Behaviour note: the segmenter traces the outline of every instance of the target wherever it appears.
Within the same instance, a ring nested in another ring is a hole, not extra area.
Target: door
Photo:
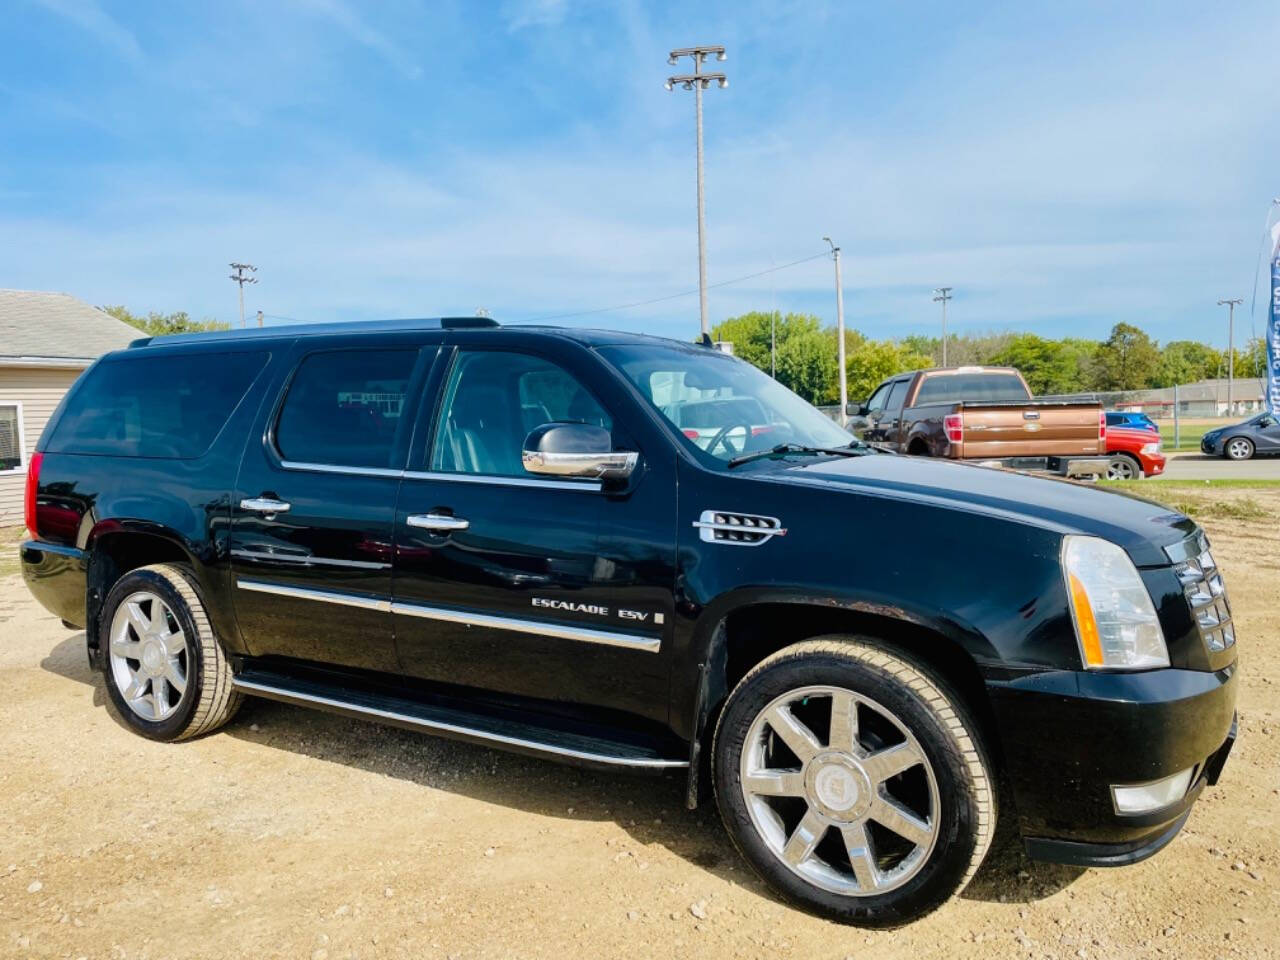
[[[301,347],[283,397],[264,420],[262,433],[247,445],[232,503],[231,550],[236,615],[246,648],[255,656],[275,656],[381,671],[397,670],[390,612],[393,527],[396,496],[410,440],[419,374],[419,346],[404,344],[373,349]]]
[[[611,430],[615,450],[636,449],[627,431],[584,384],[583,376],[536,352],[463,347],[449,361],[429,435],[404,478],[396,515],[396,562],[393,611],[397,646],[405,673],[474,689],[550,701],[617,709],[666,722],[669,643],[673,624],[675,486],[673,466],[642,465],[616,490],[597,482],[539,476],[524,472],[520,455],[527,432],[547,422],[588,422]],[[601,363],[589,350],[570,350],[578,367]]]
[[[882,384],[874,391],[867,404],[865,415],[866,423],[860,438],[869,443],[883,443],[883,434],[880,423],[892,384],[891,382]]]
[[[903,409],[903,402],[910,380],[897,380],[881,386],[872,397],[868,414],[868,428],[863,438],[866,442],[893,449],[897,449],[898,437],[897,423]]]
[[[1280,420],[1271,415],[1265,415],[1257,421],[1256,440],[1256,451],[1263,453],[1280,453]]]

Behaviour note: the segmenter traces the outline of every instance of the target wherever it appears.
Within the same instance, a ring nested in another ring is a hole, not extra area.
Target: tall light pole
[[[842,427],[847,425],[847,380],[844,326],[844,312],[843,303],[840,248],[829,237],[822,238],[830,245],[835,267],[837,322],[837,353],[839,377],[839,393],[840,411],[838,421]]]
[[[947,366],[947,331],[946,327],[947,317],[947,304],[952,298],[951,293],[952,287],[935,288],[935,295],[932,302],[941,302],[942,306],[942,367]]]
[[[1226,304],[1229,308],[1228,376],[1227,413],[1232,416],[1233,400],[1234,356],[1234,317],[1234,306],[1242,304],[1242,297],[1233,299],[1221,299],[1216,303],[1220,306]]]
[[[245,327],[244,307],[243,288],[246,283],[257,283],[257,278],[246,275],[245,270],[255,274],[257,269],[253,264],[232,262],[229,266],[235,271],[229,278],[238,283],[239,291],[239,315],[241,327]]]
[[[728,86],[727,76],[722,72],[703,73],[702,66],[710,55],[714,55],[719,62],[726,60],[725,47],[717,45],[675,49],[670,52],[668,60],[669,65],[677,65],[681,57],[688,56],[693,60],[694,69],[693,74],[670,76],[665,83],[665,88],[669,91],[674,89],[677,84],[684,90],[695,90],[696,131],[697,197],[697,217],[699,260],[699,288],[701,333],[705,339],[709,334],[706,292],[705,208],[704,201],[702,93],[714,80],[722,89]]]

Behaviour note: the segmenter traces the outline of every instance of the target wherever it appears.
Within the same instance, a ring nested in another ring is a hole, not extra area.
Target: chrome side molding
[[[237,588],[250,591],[354,607],[380,612],[389,613],[392,605],[389,600],[372,597],[297,587],[281,584],[239,577],[235,580]]]
[[[297,587],[238,576],[236,584],[239,589],[288,597],[355,607],[375,611],[478,627],[510,631],[551,638],[598,644],[651,653],[660,652],[662,637],[638,635],[599,629],[472,612],[352,594]]]
[[[654,653],[660,650],[661,638],[645,636],[502,616],[498,616],[397,601],[391,603],[391,611],[397,614],[472,626],[482,627],[590,643],[600,644]]]

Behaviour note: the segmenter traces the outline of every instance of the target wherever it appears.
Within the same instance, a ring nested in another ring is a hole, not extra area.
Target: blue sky
[[[1226,343],[1220,297],[1246,297],[1241,337],[1249,335],[1248,300],[1268,202],[1280,193],[1280,17],[1272,3],[1057,4],[744,2],[692,5],[536,0],[473,2],[294,0],[192,4],[98,0],[17,0],[7,6],[0,92],[0,286],[68,291],[90,301],[234,320],[237,298],[225,264],[241,258],[259,265],[259,286],[247,288],[247,310],[311,320],[473,313],[479,306],[510,322],[583,311],[697,289],[692,93],[664,91],[668,49],[703,41],[725,44],[730,88],[706,93],[708,268],[712,284],[822,252],[828,234],[844,247],[847,322],[877,337],[937,330],[933,286],[953,285],[952,329],[976,332],[1007,328],[1102,337],[1117,320],[1140,323],[1161,340],[1191,337]],[[832,265],[824,258],[709,292],[712,321],[749,309],[805,310],[834,320]],[[689,337],[697,332],[697,296],[562,321]]]

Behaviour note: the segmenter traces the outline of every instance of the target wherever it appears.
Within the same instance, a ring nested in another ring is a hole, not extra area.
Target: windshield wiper
[[[836,456],[861,456],[860,451],[852,447],[828,448],[808,446],[792,442],[778,444],[769,449],[740,455],[729,460],[726,466],[730,469],[743,464],[770,457],[792,454],[827,455]]]

